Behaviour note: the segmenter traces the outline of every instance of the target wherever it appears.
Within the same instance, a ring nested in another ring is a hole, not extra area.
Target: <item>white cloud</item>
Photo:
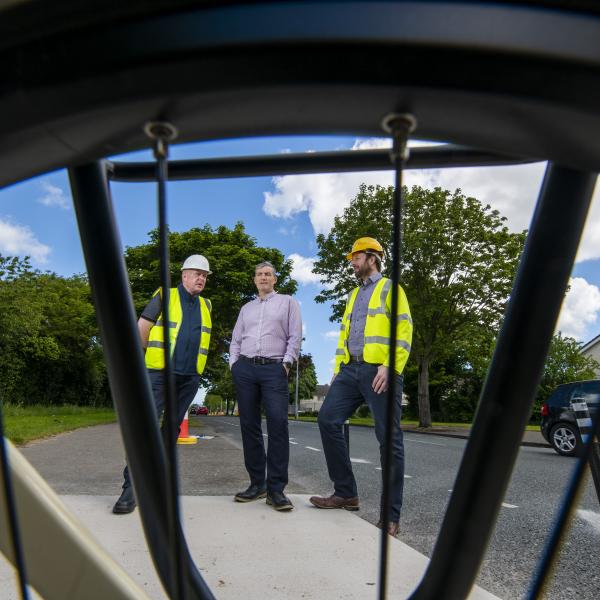
[[[329,339],[337,340],[338,339],[340,334],[338,330],[330,330],[323,333],[322,334],[324,338]]]
[[[429,188],[437,186],[451,190],[460,188],[464,194],[477,198],[484,204],[488,204],[506,218],[508,228],[512,231],[521,231],[529,228],[546,166],[545,162],[514,166],[409,170],[404,173],[404,182],[407,186],[418,185]],[[270,216],[288,219],[301,212],[307,211],[315,233],[328,234],[335,216],[340,215],[357,193],[361,183],[386,186],[393,184],[393,171],[377,172],[306,175],[293,175],[274,178],[275,192],[265,192],[264,211]],[[600,258],[600,185],[596,191],[576,260],[581,261]],[[351,149],[368,149],[389,147],[390,141],[384,138],[357,139]],[[417,142],[410,146],[432,145],[432,142]]]
[[[600,291],[597,286],[588,283],[584,278],[577,277],[570,280],[570,288],[563,303],[562,309],[558,320],[557,331],[561,331],[566,336],[573,337],[580,341],[584,341],[583,338],[587,334],[587,330],[590,326],[595,324],[600,310]]]
[[[0,219],[0,253],[13,256],[23,256],[28,255],[36,262],[42,264],[46,263],[48,255],[52,249],[37,240],[33,232],[26,226],[11,223],[8,221]]]
[[[48,181],[44,181],[40,184],[45,193],[42,197],[38,198],[38,202],[46,206],[51,207],[56,206],[64,210],[69,210],[70,206],[70,198],[65,193],[63,189],[54,185]]]
[[[296,253],[288,255],[288,259],[292,260],[293,264],[291,276],[300,283],[304,285],[312,283],[319,283],[319,276],[312,272],[315,260],[315,257],[304,257]]]

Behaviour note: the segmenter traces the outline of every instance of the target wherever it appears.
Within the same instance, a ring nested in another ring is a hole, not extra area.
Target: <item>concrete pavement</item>
[[[217,598],[370,599],[377,597],[377,570],[379,550],[379,530],[354,514],[344,511],[318,511],[307,502],[310,493],[299,494],[291,485],[289,491],[296,508],[289,514],[278,513],[262,502],[239,504],[232,502],[232,493],[246,480],[241,450],[222,436],[191,446],[182,446],[179,451],[182,488],[182,521],[191,553]],[[37,467],[67,506],[108,552],[151,598],[164,599],[165,595],[152,566],[137,511],[130,515],[114,516],[110,511],[119,490],[123,454],[116,426],[101,426],[62,435],[32,444],[22,452]],[[389,597],[407,597],[417,584],[427,565],[428,559],[397,539],[390,539],[390,562]],[[17,597],[12,569],[0,558],[0,598],[10,600]],[[496,597],[479,588],[474,588],[470,598],[484,599]],[[210,419],[201,419],[202,433],[210,434]]]

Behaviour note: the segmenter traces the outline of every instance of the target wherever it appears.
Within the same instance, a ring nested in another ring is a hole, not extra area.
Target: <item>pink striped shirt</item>
[[[244,305],[240,311],[232,336],[230,347],[229,365],[233,365],[238,359],[240,354],[250,357],[279,358],[286,362],[292,363],[298,358],[302,335],[302,325],[300,309],[298,302],[290,296],[272,292],[263,299],[257,298]]]

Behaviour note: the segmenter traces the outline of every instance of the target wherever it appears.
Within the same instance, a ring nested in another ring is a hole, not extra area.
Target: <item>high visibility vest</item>
[[[364,343],[363,358],[365,362],[389,366],[390,319],[391,309],[391,296],[392,280],[382,277],[376,284],[369,301],[364,333]],[[398,303],[396,345],[396,358],[395,369],[397,373],[401,374],[407,361],[411,348],[413,325],[407,298],[402,287],[398,285]],[[334,373],[338,373],[342,363],[348,363],[350,359],[348,344],[353,306],[359,290],[358,286],[349,294],[340,329],[340,334],[336,351],[336,361]]]
[[[150,331],[145,357],[146,367],[150,369],[164,369],[165,365],[164,356],[164,324],[161,313]],[[212,328],[211,313],[211,304],[209,300],[199,297],[201,316],[201,334],[196,366],[198,374],[202,374],[206,364]],[[170,353],[172,358],[175,349],[177,338],[182,322],[182,308],[178,288],[171,288],[169,296],[169,325]],[[161,292],[160,287],[155,293],[153,297]]]

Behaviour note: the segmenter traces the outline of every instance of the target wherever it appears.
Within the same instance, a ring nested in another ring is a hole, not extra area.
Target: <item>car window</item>
[[[575,387],[571,396],[571,402],[580,401],[584,401],[589,405],[600,405],[600,381],[590,381],[579,384]]]

